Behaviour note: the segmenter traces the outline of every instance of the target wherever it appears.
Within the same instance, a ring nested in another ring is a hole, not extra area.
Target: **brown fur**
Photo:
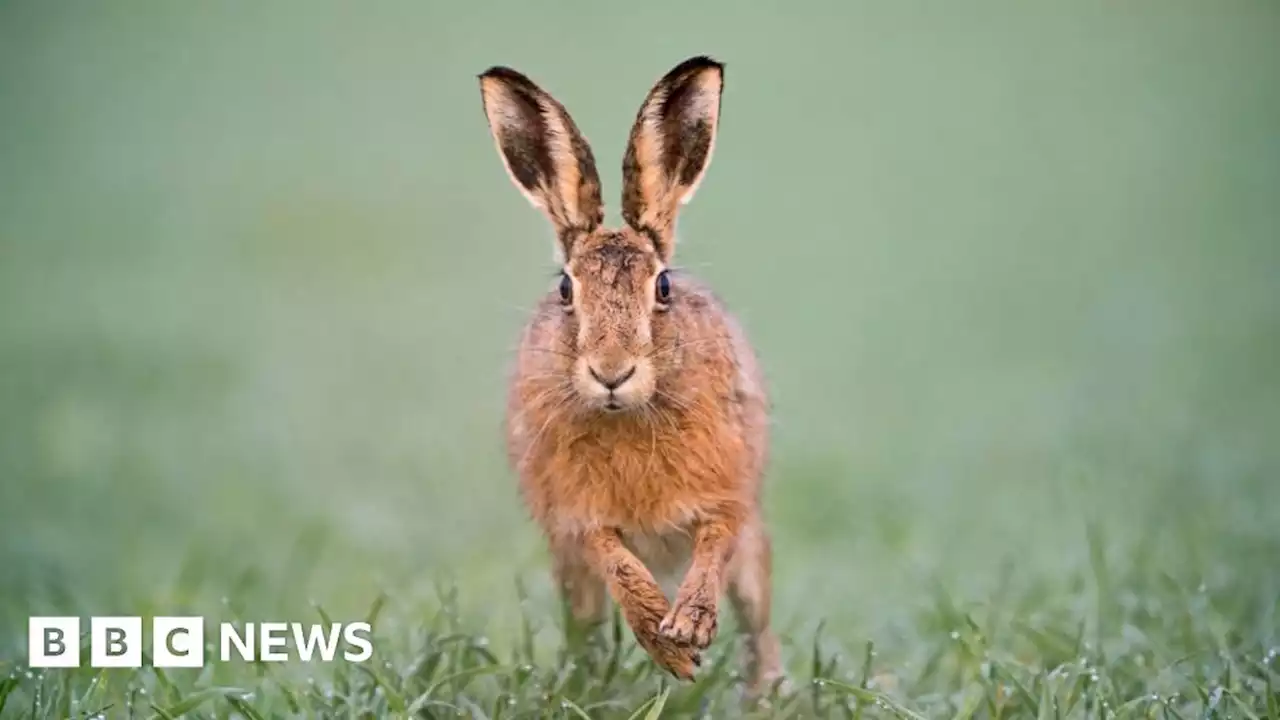
[[[565,276],[540,301],[522,336],[510,389],[506,425],[508,453],[528,508],[548,538],[555,574],[576,620],[589,624],[602,621],[608,596],[617,602],[637,639],[658,664],[687,680],[717,632],[720,597],[726,592],[746,636],[751,689],[759,691],[781,675],[778,642],[769,629],[771,549],[760,507],[761,482],[768,454],[768,399],[754,352],[735,320],[705,286],[684,273],[667,267],[674,249],[676,211],[691,197],[710,162],[719,112],[724,67],[706,57],[688,59],[659,80],[641,105],[624,160],[623,229],[603,228],[598,179],[589,147],[563,107],[523,75],[507,68],[493,68],[480,76],[486,114],[506,170],[528,199],[547,214],[556,231]],[[659,583],[677,580],[672,603]],[[658,291],[664,273],[670,292],[667,299]]]

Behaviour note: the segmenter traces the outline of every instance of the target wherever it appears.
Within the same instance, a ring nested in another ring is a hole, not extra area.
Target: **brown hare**
[[[586,626],[603,621],[611,595],[641,646],[661,666],[679,678],[689,680],[717,632],[720,595],[727,594],[746,638],[749,688],[759,692],[781,677],[778,641],[769,628],[771,596],[771,544],[760,510],[761,481],[768,453],[768,400],[756,357],[738,324],[707,287],[671,266],[678,209],[692,197],[708,166],[715,146],[724,67],[708,57],[694,57],[678,65],[656,83],[640,107],[623,160],[622,228],[604,228],[600,183],[590,147],[562,105],[522,73],[496,66],[479,75],[484,110],[503,163],[515,185],[553,224],[562,269],[523,331],[509,392],[506,431],[508,453],[529,511],[546,535],[554,562],[554,576],[576,620]],[[678,583],[671,603],[654,577]]]

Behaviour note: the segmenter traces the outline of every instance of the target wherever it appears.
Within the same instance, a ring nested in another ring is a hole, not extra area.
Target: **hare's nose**
[[[633,365],[626,370],[610,377],[599,372],[593,367],[589,366],[588,368],[591,375],[594,379],[607,389],[611,391],[615,390],[622,385],[636,373],[636,366]]]

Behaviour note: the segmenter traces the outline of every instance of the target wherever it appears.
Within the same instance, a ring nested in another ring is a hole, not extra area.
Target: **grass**
[[[341,665],[303,680],[267,665],[241,671],[232,679],[213,669],[187,675],[171,670],[13,673],[1,691],[11,711],[33,717],[137,716],[152,717],[503,717],[623,718],[634,717],[1157,717],[1277,717],[1277,652],[1243,638],[1218,638],[1209,627],[1217,620],[1211,595],[1195,603],[1195,592],[1170,589],[1160,598],[1193,602],[1153,623],[1146,612],[1120,614],[1135,639],[1110,652],[1085,640],[1080,626],[1042,621],[1036,615],[996,618],[1004,627],[987,626],[955,608],[941,608],[921,622],[957,628],[920,641],[929,658],[917,669],[882,659],[872,642],[861,655],[843,655],[820,636],[814,639],[808,662],[792,664],[798,688],[769,699],[765,708],[743,709],[726,647],[712,656],[709,670],[691,686],[674,688],[641,659],[618,625],[598,645],[571,656],[540,658],[524,649],[499,657],[482,635],[467,634],[446,610],[422,625],[393,651],[380,650],[371,665]],[[1164,653],[1186,653],[1170,663]],[[1150,637],[1157,630],[1174,633],[1166,637]]]
[[[718,638],[694,684],[674,684],[642,654],[616,615],[609,625],[571,647],[559,641],[561,622],[518,581],[510,590],[521,604],[520,631],[505,637],[488,636],[484,622],[465,610],[478,602],[446,584],[412,602],[404,596],[377,595],[362,615],[375,629],[375,654],[368,663],[209,663],[202,669],[31,670],[10,661],[0,668],[0,716],[44,718],[87,717],[231,718],[314,717],[631,718],[635,717],[876,718],[1275,718],[1280,707],[1279,575],[1273,562],[1277,539],[1223,529],[1214,562],[1235,561],[1208,574],[1170,574],[1160,553],[1205,555],[1204,543],[1160,548],[1146,542],[1118,555],[1098,526],[1086,534],[1089,562],[1057,578],[1007,566],[994,594],[969,602],[939,584],[912,603],[907,626],[894,628],[880,641],[854,638],[819,621],[811,634],[785,637],[790,682],[759,705],[746,704],[740,690],[733,624]],[[157,603],[166,607],[185,595],[181,610],[204,613],[210,621],[285,618],[326,623],[335,619],[316,603],[307,614],[289,613],[262,600],[282,590],[258,573],[241,573],[240,593],[212,601],[193,589],[230,586],[217,570],[191,562],[180,575],[180,585]],[[300,546],[317,544],[315,534],[300,539]]]

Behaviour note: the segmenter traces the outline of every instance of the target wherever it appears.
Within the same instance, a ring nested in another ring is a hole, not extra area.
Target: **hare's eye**
[[[670,283],[667,272],[664,270],[658,274],[656,281],[656,297],[659,302],[665,303],[669,301],[671,290]]]
[[[559,286],[559,292],[562,303],[566,304],[566,305],[572,302],[573,294],[573,288],[571,278],[566,274],[562,274]]]

